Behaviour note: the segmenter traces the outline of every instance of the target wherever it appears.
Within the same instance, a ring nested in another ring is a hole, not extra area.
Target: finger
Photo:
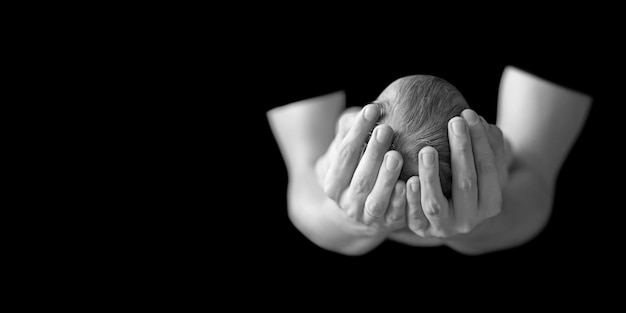
[[[359,145],[363,143],[367,137],[370,131],[372,130],[379,118],[381,113],[380,108],[375,104],[367,104],[355,117],[351,126],[346,134],[344,141],[347,141],[349,143],[355,143],[355,142]]]
[[[489,144],[495,156],[497,162],[500,162],[500,160],[504,160],[504,143],[502,131],[497,126],[486,123],[481,117],[482,122],[483,120],[483,126],[486,132]]]
[[[482,124],[486,131],[488,140],[495,157],[496,166],[498,173],[499,180],[501,187],[506,182],[508,174],[507,163],[505,152],[505,147],[504,140],[502,132],[499,127],[487,123],[484,118],[480,117]]]
[[[478,188],[478,194],[479,216],[488,217],[492,216],[498,213],[501,205],[501,193],[495,156],[490,146],[484,126],[480,121],[477,114],[472,110],[464,110],[462,113],[463,118],[467,121],[470,131],[472,146],[476,168]]]
[[[337,137],[343,139],[349,130],[353,123],[360,110],[359,108],[355,107],[350,107],[344,111],[338,120],[336,127],[336,131]]]
[[[364,207],[363,220],[364,224],[369,225],[373,223],[378,223],[384,217],[389,204],[392,193],[398,179],[403,162],[402,157],[399,152],[391,150],[385,153],[383,163],[380,167],[379,173],[373,188],[367,197]]]
[[[477,213],[478,203],[478,197],[477,176],[475,168],[470,136],[468,126],[465,120],[460,117],[454,117],[449,121],[448,126],[449,139],[451,156],[452,182],[452,199],[454,206],[454,213],[456,225],[458,232],[463,233],[469,232],[473,226],[474,217]]]
[[[421,191],[421,201],[423,211],[431,226],[429,232],[438,237],[443,237],[448,235],[450,220],[452,218],[448,209],[448,203],[442,192],[441,184],[439,176],[438,153],[433,147],[428,146],[419,151],[419,169],[418,167]]]
[[[324,184],[324,190],[327,196],[334,200],[339,200],[340,195],[346,188],[351,180],[362,150],[363,145],[369,133],[373,127],[380,114],[380,111],[377,106],[372,104],[366,106],[356,115],[353,123],[346,135],[338,146],[335,154],[332,159]]]
[[[375,185],[385,154],[388,150],[392,140],[393,132],[391,128],[387,125],[378,125],[374,130],[363,155],[357,166],[350,184],[348,192],[341,196],[340,205],[343,209],[347,211],[348,215],[357,220],[360,218],[365,201]]]
[[[386,215],[386,226],[392,230],[402,229],[406,224],[406,184],[402,181],[398,180],[396,183],[391,196],[391,201],[387,210]]]
[[[329,148],[329,155],[335,155],[337,150],[339,146],[342,142],[353,123],[356,116],[359,114],[360,110],[358,107],[350,107],[344,111],[338,120],[335,130],[336,134]]]
[[[429,222],[422,209],[421,200],[421,195],[420,180],[418,176],[413,176],[408,179],[406,184],[407,214],[407,222],[409,229],[419,236],[426,237],[429,226]]]

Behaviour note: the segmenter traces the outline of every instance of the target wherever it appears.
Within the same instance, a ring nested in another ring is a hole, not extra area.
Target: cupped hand
[[[506,183],[508,162],[505,153],[505,142],[501,131],[497,126],[489,124],[472,110],[468,109],[462,112],[462,117],[453,117],[448,124],[448,131],[451,154],[452,174],[452,199],[445,198],[441,189],[439,175],[437,151],[431,147],[425,147],[419,153],[418,161],[419,175],[411,177],[406,183],[407,215],[407,222],[410,229],[419,236],[445,238],[469,232],[482,222],[499,214],[502,206],[502,198],[501,187]]]
[[[387,125],[376,125],[380,115],[380,109],[372,103],[360,110],[350,109],[346,110],[339,120],[337,126],[336,135],[327,152],[317,161],[316,168],[318,179],[328,197],[334,200],[349,222],[365,225],[377,230],[395,230],[406,226],[406,184],[398,179],[404,161],[398,151],[388,151],[393,139],[393,130]]]

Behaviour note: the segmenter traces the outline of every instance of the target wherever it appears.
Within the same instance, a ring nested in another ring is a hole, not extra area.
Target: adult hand
[[[462,117],[453,117],[448,124],[448,130],[451,153],[452,173],[452,199],[446,199],[443,194],[439,177],[437,150],[431,147],[425,147],[419,153],[418,161],[419,175],[411,177],[407,182],[407,221],[410,229],[419,236],[444,238],[470,232],[476,225],[500,213],[502,202],[501,186],[506,183],[507,165],[505,154],[505,145],[502,133],[497,126],[488,124],[472,110],[468,109],[462,112]]]
[[[358,111],[351,109],[346,110],[339,120],[337,126],[336,135],[327,152],[317,161],[316,168],[318,179],[328,197],[332,199],[345,214],[347,220],[362,225],[366,225],[375,230],[395,230],[406,226],[406,184],[398,179],[404,161],[398,151],[388,151],[393,139],[393,130],[387,125],[375,125],[380,116],[380,109],[375,105],[371,104]]]

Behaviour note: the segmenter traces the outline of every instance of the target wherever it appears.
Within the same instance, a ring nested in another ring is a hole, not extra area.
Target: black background
[[[286,288],[321,283],[325,286],[357,289],[363,284],[411,282],[455,284],[461,282],[488,281],[507,283],[530,280],[561,285],[581,280],[598,282],[618,279],[622,274],[621,241],[620,166],[619,99],[619,79],[615,76],[621,57],[599,37],[549,33],[540,40],[532,36],[463,36],[445,44],[427,39],[396,41],[383,36],[355,40],[351,33],[317,37],[293,33],[277,36],[250,28],[241,36],[236,35],[187,59],[181,56],[180,88],[168,103],[177,103],[176,115],[166,116],[165,121],[178,120],[166,126],[165,138],[173,144],[164,154],[173,157],[165,162],[174,165],[174,178],[166,183],[177,190],[176,198],[158,206],[168,208],[149,213],[161,222],[155,226],[158,240],[148,232],[140,243],[154,245],[149,248],[172,275],[219,282],[221,286],[236,289],[252,284],[254,290],[275,283]],[[451,82],[462,92],[470,105],[490,122],[495,122],[498,85],[503,68],[510,63],[563,85],[593,94],[594,102],[583,130],[561,170],[554,199],[553,215],[544,231],[538,237],[519,247],[478,256],[465,256],[445,247],[415,248],[392,242],[385,242],[367,255],[356,257],[345,256],[319,248],[300,233],[288,220],[286,203],[287,171],[267,121],[267,109],[341,89],[346,89],[348,106],[360,106],[373,99],[392,81],[404,75],[427,74],[439,76]],[[170,129],[179,136],[169,136]]]
[[[50,251],[32,258],[34,271],[46,262],[57,278],[51,283],[66,282],[66,269],[80,277],[78,289],[96,284],[105,289],[104,296],[123,293],[129,297],[154,291],[179,291],[191,297],[226,292],[264,294],[278,289],[299,292],[301,287],[318,287],[316,294],[307,291],[308,301],[336,299],[352,302],[333,289],[363,291],[363,297],[354,300],[367,303],[380,294],[386,304],[394,300],[395,284],[405,282],[414,286],[407,291],[423,294],[449,291],[425,288],[441,283],[453,291],[463,291],[482,281],[509,283],[532,281],[532,286],[593,280],[593,289],[622,283],[623,214],[621,173],[622,145],[622,55],[617,51],[616,37],[602,29],[588,29],[590,16],[575,30],[561,23],[554,29],[535,32],[501,33],[497,25],[465,32],[437,32],[438,24],[421,24],[418,18],[409,30],[413,35],[361,31],[361,24],[377,28],[384,23],[396,27],[392,18],[362,20],[347,29],[328,32],[304,31],[291,25],[321,25],[324,21],[294,18],[271,27],[262,26],[271,18],[260,13],[261,21],[231,18],[224,22],[214,17],[220,13],[200,10],[197,17],[153,15],[154,22],[139,21],[139,32],[123,26],[111,43],[97,40],[97,58],[86,53],[85,71],[102,77],[97,81],[78,74],[81,84],[70,86],[73,94],[86,93],[79,108],[93,107],[96,98],[95,115],[105,120],[98,128],[106,139],[86,137],[85,141],[96,145],[93,155],[99,158],[85,167],[85,175],[100,182],[76,181],[86,189],[100,193],[97,198],[70,190],[83,200],[75,224],[79,231],[51,222],[46,223],[67,233],[68,240],[51,239]],[[286,197],[287,173],[265,115],[270,108],[346,87],[349,106],[359,106],[373,99],[389,83],[402,75],[429,74],[444,77],[460,89],[472,107],[491,122],[495,122],[495,101],[501,72],[506,64],[514,64],[568,86],[591,92],[595,100],[586,125],[563,167],[558,181],[552,220],[541,235],[524,246],[480,256],[464,256],[444,247],[418,249],[387,241],[366,256],[348,257],[316,247],[293,227],[287,216]],[[491,283],[485,295],[502,285]],[[42,208],[55,214],[55,209],[46,204]],[[89,92],[94,86],[100,89],[96,95]],[[80,121],[89,124],[93,120],[81,117]],[[248,302],[243,296],[234,305]],[[24,250],[38,249],[26,244]]]
[[[617,214],[621,214],[614,201],[614,184],[607,179],[612,175],[611,164],[619,168],[619,160],[610,160],[613,145],[606,135],[614,128],[610,120],[614,97],[611,76],[606,75],[615,65],[616,59],[603,59],[576,48],[577,44],[566,39],[558,44],[521,50],[519,41],[514,45],[504,43],[480,50],[464,45],[455,48],[381,45],[361,48],[343,44],[330,51],[304,43],[281,44],[281,49],[259,49],[240,60],[244,66],[240,73],[236,107],[247,111],[240,139],[246,143],[236,163],[243,170],[234,183],[238,201],[245,203],[240,210],[236,204],[232,209],[238,218],[230,235],[224,235],[233,241],[227,245],[226,259],[247,264],[251,274],[266,278],[282,273],[333,280],[343,277],[370,277],[399,279],[403,275],[427,278],[442,275],[488,275],[493,278],[511,275],[520,278],[538,271],[555,279],[602,279],[614,275],[619,253]],[[286,199],[287,175],[281,156],[264,114],[273,107],[344,88],[348,94],[348,106],[360,106],[374,99],[387,84],[403,75],[428,74],[446,78],[463,93],[469,104],[490,122],[495,123],[498,84],[505,65],[514,65],[565,86],[587,92],[594,96],[594,102],[583,131],[563,166],[557,185],[552,216],[546,228],[538,237],[519,247],[478,256],[464,256],[445,247],[417,248],[387,241],[366,256],[350,257],[323,250],[309,241],[292,226],[287,216]],[[586,45],[598,44],[590,41]]]

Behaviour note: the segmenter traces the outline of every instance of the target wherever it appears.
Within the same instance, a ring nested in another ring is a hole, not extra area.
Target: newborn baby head
[[[447,124],[452,117],[459,116],[463,110],[469,108],[468,104],[460,92],[452,85],[443,79],[434,76],[424,75],[414,75],[400,78],[393,82],[383,91],[375,102],[381,109],[382,114],[379,122],[390,126],[394,131],[393,148],[401,154],[404,160],[404,164],[399,178],[405,181],[412,176],[418,175],[418,153],[424,146],[431,146],[437,150],[439,158],[439,174],[443,192],[446,197],[451,197],[451,166]]]

